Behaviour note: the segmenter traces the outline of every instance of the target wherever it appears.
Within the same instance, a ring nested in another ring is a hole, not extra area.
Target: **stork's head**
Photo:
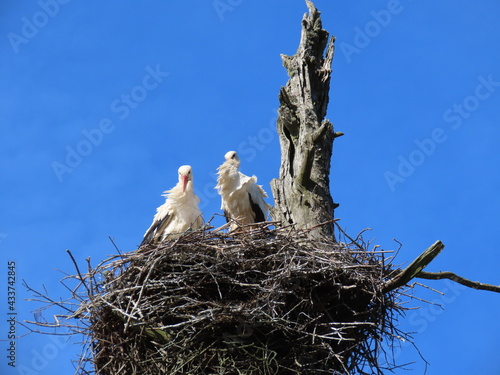
[[[187,165],[183,165],[178,169],[179,181],[181,183],[182,187],[182,192],[184,193],[188,184],[188,182],[193,180],[193,175],[191,166]]]
[[[240,159],[236,151],[230,151],[226,153],[224,157],[225,157],[226,162],[239,166],[240,162]]]

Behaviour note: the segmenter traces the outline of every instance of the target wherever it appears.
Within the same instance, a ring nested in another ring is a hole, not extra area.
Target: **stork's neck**
[[[225,162],[219,169],[219,176],[218,183],[219,191],[229,193],[233,191],[240,185],[240,174],[238,170],[239,165],[233,162]]]
[[[221,178],[226,179],[237,181],[239,181],[239,173],[238,169],[239,165],[235,163],[226,162],[221,166],[220,171]]]
[[[182,186],[183,184],[181,180],[175,187],[168,191],[164,192],[163,196],[169,197],[175,199],[188,198],[193,196],[194,194],[193,184],[191,180],[187,183],[184,193],[182,190]]]

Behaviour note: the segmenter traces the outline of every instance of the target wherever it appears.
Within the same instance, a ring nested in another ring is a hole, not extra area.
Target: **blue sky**
[[[244,174],[255,174],[270,194],[269,181],[277,176],[280,156],[275,126],[278,90],[288,80],[279,55],[295,53],[299,39],[301,18],[307,7],[302,0],[258,1],[235,0],[120,2],[44,0],[37,2],[6,1],[0,5],[0,194],[0,277],[7,281],[7,261],[16,261],[18,319],[33,319],[34,304],[23,301],[29,296],[19,280],[23,279],[38,290],[44,285],[54,299],[69,296],[58,280],[75,270],[65,250],[70,249],[83,269],[88,256],[94,265],[115,251],[107,236],[112,236],[122,251],[134,251],[162,200],[161,193],[175,184],[177,167],[192,164],[205,220],[219,212],[220,201],[214,190],[216,169],[227,150],[239,150]],[[449,270],[471,279],[500,285],[498,246],[495,239],[499,224],[500,104],[500,5],[494,0],[475,2],[462,0],[424,1],[400,0],[360,2],[316,0],[325,28],[337,37],[328,117],[345,136],[335,142],[330,185],[341,224],[353,236],[368,226],[373,229],[364,236],[388,250],[397,248],[394,238],[404,244],[395,263],[409,262],[438,238],[446,244],[444,252],[428,267],[428,271]],[[415,332],[415,343],[429,364],[427,374],[500,374],[499,295],[466,289],[449,282],[425,282],[446,294],[442,295],[420,288],[415,295],[443,305],[444,311],[430,304],[409,312],[401,321],[401,329]],[[0,359],[1,374],[73,374],[71,362],[79,352],[78,340],[55,341],[54,337],[31,335],[17,341],[17,369],[10,369],[3,353]],[[410,373],[423,374],[425,365],[410,343],[397,350],[397,363],[415,362]],[[0,339],[7,338],[7,300],[3,289],[0,293]],[[44,312],[47,320],[57,312]],[[4,354],[8,344],[0,342]],[[423,305],[415,300],[409,306]]]

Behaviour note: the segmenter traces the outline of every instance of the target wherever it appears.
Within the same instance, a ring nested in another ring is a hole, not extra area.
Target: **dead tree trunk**
[[[281,162],[279,178],[270,182],[275,202],[275,206],[272,212],[273,219],[282,223],[282,225],[295,224],[297,228],[314,228],[311,232],[312,238],[326,237],[334,239],[333,221],[335,205],[330,193],[329,184],[330,163],[334,138],[343,134],[334,132],[333,126],[325,117],[329,100],[331,65],[334,53],[334,37],[329,38],[328,32],[322,29],[320,14],[312,2],[305,0],[310,13],[304,15],[302,22],[302,31],[300,43],[296,54],[292,56],[282,55],[283,64],[290,78],[285,87],[281,88],[279,95],[280,107],[278,111],[277,130],[279,135],[281,151]]]

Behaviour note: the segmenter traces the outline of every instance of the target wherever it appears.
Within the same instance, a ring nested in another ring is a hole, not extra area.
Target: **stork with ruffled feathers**
[[[257,176],[249,177],[239,171],[240,161],[238,154],[234,151],[230,151],[225,154],[225,161],[218,169],[217,189],[222,201],[221,207],[228,222],[232,221],[230,230],[234,230],[241,225],[249,224],[266,221],[268,214],[269,206],[264,199],[268,196],[261,186],[257,184]]]
[[[158,208],[151,225],[145,234],[140,246],[151,243],[161,242],[167,239],[176,238],[188,230],[192,230],[200,228],[203,224],[202,214],[198,206],[199,199],[195,194],[193,188],[193,174],[191,166],[187,165],[183,165],[178,170],[179,181],[175,187],[168,191],[163,192],[166,199],[165,203]]]

